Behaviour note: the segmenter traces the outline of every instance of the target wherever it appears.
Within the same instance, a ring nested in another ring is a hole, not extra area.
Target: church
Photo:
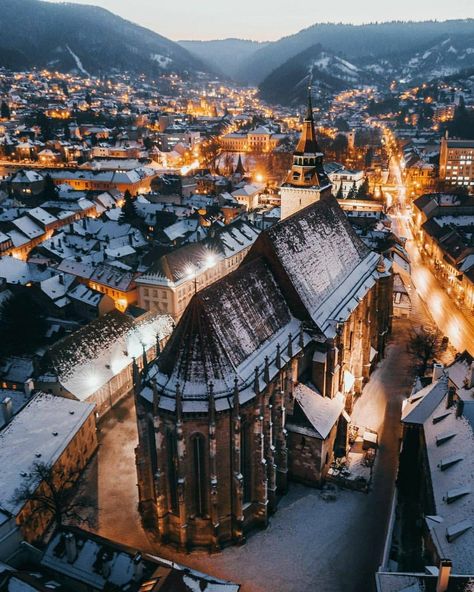
[[[194,295],[163,351],[140,373],[135,365],[135,394],[139,439],[136,454],[140,511],[147,526],[155,530],[161,541],[185,550],[204,547],[214,552],[229,544],[243,543],[249,529],[266,525],[291,479],[315,487],[321,485],[334,458],[346,454],[348,426],[355,396],[360,393],[376,362],[383,356],[392,323],[392,262],[367,248],[354,231],[331,192],[315,136],[311,105],[291,169],[282,191],[287,189],[284,219],[260,235],[238,269]]]
[[[323,154],[318,144],[315,133],[314,120],[310,89],[308,96],[308,109],[303,124],[303,128],[301,136],[293,156],[292,167],[280,189],[281,203],[281,218],[284,219],[301,209],[317,201],[323,197],[331,194],[331,183],[324,169],[323,160]]]

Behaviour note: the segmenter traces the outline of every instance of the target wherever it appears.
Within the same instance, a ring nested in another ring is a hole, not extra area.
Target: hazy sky
[[[356,23],[393,20],[418,20],[435,19],[439,20],[474,17],[474,0],[352,0],[256,0],[82,0],[76,3],[99,5],[128,19],[145,26],[171,39],[208,39],[236,37],[260,40],[272,40],[291,34],[316,22],[347,22]],[[63,0],[49,0],[57,2]]]

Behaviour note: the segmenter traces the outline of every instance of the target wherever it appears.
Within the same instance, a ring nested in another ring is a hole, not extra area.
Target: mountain
[[[191,40],[187,40],[179,41],[179,44],[207,65],[214,71],[220,75],[232,78],[235,78],[237,73],[250,58],[253,54],[267,45],[267,43],[241,39],[229,38],[229,39],[205,41]]]
[[[0,41],[0,65],[16,69],[23,69],[35,67],[46,67],[64,71],[80,71],[95,74],[114,69],[157,76],[161,73],[203,70],[205,67],[202,62],[178,44],[158,34],[125,20],[102,8],[68,3],[55,4],[38,0],[0,0],[0,25],[3,32]]]
[[[414,54],[448,38],[454,39],[472,37],[474,29],[474,19],[438,22],[434,21],[416,22],[396,22],[361,25],[337,24],[316,24],[295,34],[267,44],[245,60],[236,74],[236,79],[245,83],[259,84],[274,70],[292,58],[315,45],[319,44],[329,51],[349,57],[350,61],[361,59],[376,61],[385,56],[401,56],[409,53]]]
[[[359,85],[380,82],[379,77],[369,68],[358,66],[330,51],[324,49],[320,44],[316,44],[295,56],[273,71],[260,85],[260,96],[270,103],[278,103],[284,105],[300,104],[306,101],[308,84],[311,76],[313,90],[315,94],[339,91]]]

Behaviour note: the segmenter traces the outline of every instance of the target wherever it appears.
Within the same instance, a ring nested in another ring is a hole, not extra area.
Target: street
[[[449,338],[451,344],[460,352],[467,350],[474,354],[474,325],[471,319],[467,318],[450,297],[442,288],[440,283],[429,268],[423,261],[409,226],[409,219],[405,209],[406,201],[406,188],[404,184],[400,159],[396,151],[393,134],[385,129],[384,134],[385,141],[391,154],[390,163],[390,173],[396,181],[398,213],[392,216],[393,230],[399,237],[403,237],[407,239],[405,247],[410,257],[411,269],[411,279],[419,295],[426,305],[434,321],[441,332]]]
[[[471,320],[466,317],[441,286],[439,281],[428,267],[424,264],[417,246],[414,240],[406,217],[400,214],[393,218],[395,224],[394,229],[399,236],[407,237],[406,248],[410,257],[411,267],[411,278],[419,294],[427,306],[436,324],[442,333],[448,336],[451,343],[459,351],[467,350],[474,354],[474,326]]]

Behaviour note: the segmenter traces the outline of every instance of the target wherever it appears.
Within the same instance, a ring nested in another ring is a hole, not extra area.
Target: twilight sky
[[[121,16],[151,29],[171,39],[210,39],[236,37],[259,40],[273,40],[296,32],[316,22],[348,22],[355,23],[396,20],[422,20],[435,19],[439,20],[474,17],[474,0],[450,0],[449,2],[438,0],[340,0],[336,2],[319,0],[137,0],[82,0],[76,3],[99,5]],[[49,0],[57,2],[62,0]]]

